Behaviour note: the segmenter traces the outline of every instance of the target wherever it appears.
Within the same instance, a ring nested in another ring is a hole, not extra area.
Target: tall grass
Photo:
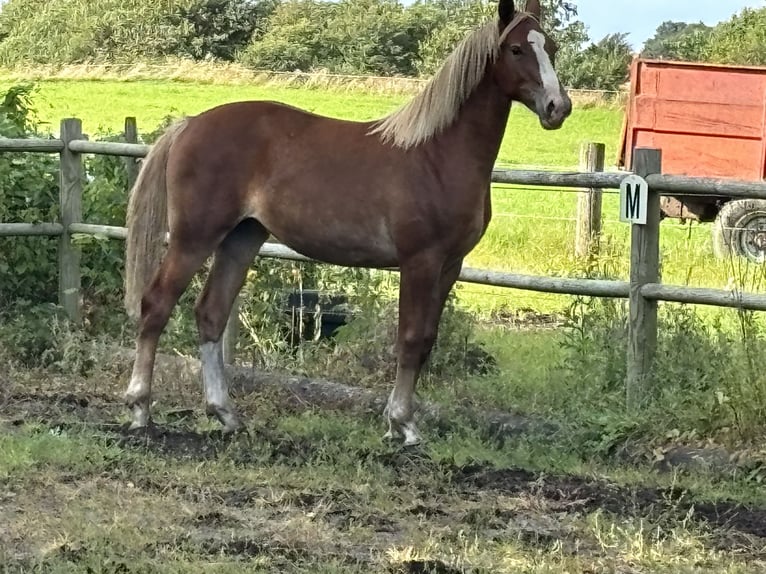
[[[336,74],[320,70],[309,72],[282,72],[267,70],[258,70],[233,62],[211,61],[196,61],[180,58],[169,58],[159,62],[121,63],[37,64],[28,67],[22,66],[0,69],[0,77],[13,81],[86,80],[130,82],[135,81],[178,81],[202,84],[247,85],[268,85],[274,87],[295,87],[370,93],[416,95],[427,82],[429,78]],[[622,107],[626,101],[627,93],[596,90],[574,90],[569,93],[577,107]]]

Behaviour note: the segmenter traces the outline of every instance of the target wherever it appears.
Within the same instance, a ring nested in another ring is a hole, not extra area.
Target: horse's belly
[[[385,267],[394,267],[398,266],[396,249],[389,235],[383,226],[375,226],[379,228],[362,227],[355,225],[344,225],[337,223],[332,226],[313,225],[310,220],[299,226],[275,226],[270,229],[268,223],[264,222],[271,233],[281,242],[304,256],[324,262],[344,266]]]

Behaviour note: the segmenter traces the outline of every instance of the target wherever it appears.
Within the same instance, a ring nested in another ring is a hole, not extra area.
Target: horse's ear
[[[498,7],[498,13],[501,31],[514,19],[516,8],[515,10],[514,0],[499,0]]]
[[[527,0],[525,11],[531,14],[536,17],[539,22],[543,21],[542,20],[542,12],[541,5],[539,0]]]

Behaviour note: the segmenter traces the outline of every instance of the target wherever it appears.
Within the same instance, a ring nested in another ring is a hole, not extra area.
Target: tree
[[[404,75],[415,75],[419,44],[426,38],[433,26],[435,19],[431,12],[421,10],[419,6],[407,9],[397,0],[340,0],[325,34],[325,42],[338,47],[340,59],[334,66],[337,71],[349,73],[368,73],[378,75]]]
[[[468,33],[496,14],[496,4],[485,1],[457,0],[426,0],[419,5],[420,13],[430,13],[434,25],[432,31],[418,46],[419,60],[416,65],[418,73],[425,76],[433,74],[442,64],[447,56]]]
[[[251,40],[254,34],[262,32],[268,26],[268,19],[281,0],[196,0],[192,5],[181,7],[177,20],[179,25],[188,31],[187,35],[173,51],[177,55],[198,59],[213,58],[232,61],[239,50],[245,47]]]
[[[766,8],[759,9],[745,9],[729,21],[719,24],[711,33],[708,49],[708,54],[711,61],[730,64],[766,65]]]
[[[692,61],[705,60],[709,43],[710,35],[713,29],[702,23],[692,23],[665,21],[657,28],[655,35],[646,42],[641,55],[647,58]]]
[[[566,66],[559,70],[559,79],[569,88],[581,89],[616,90],[629,78],[629,69],[632,58],[632,50],[625,33],[607,35],[603,39],[579,52],[572,55]]]
[[[484,0],[422,0],[420,4],[423,8],[437,13],[441,16],[433,19],[436,25],[430,35],[420,46],[420,59],[418,70],[420,74],[428,75],[433,73],[459,41],[472,30],[496,14],[497,2]],[[543,0],[543,25],[557,43],[561,53],[578,51],[583,42],[587,40],[584,25],[576,20],[577,10],[575,3],[567,0]]]
[[[308,0],[289,0],[279,4],[269,19],[268,28],[264,34],[249,45],[242,53],[240,57],[241,62],[254,68],[280,71],[309,70],[323,63],[338,60],[337,50],[323,42],[323,35],[338,4]]]

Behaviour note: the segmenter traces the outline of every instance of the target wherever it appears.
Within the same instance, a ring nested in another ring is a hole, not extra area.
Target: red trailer
[[[624,119],[619,161],[621,167],[630,168],[633,147],[652,147],[662,150],[663,173],[689,176],[727,178],[761,181],[766,177],[766,67],[730,66],[642,59],[634,60],[631,70],[631,92]],[[662,208],[666,217],[715,222],[713,234],[715,252],[720,256],[736,253],[758,261],[766,261],[766,200],[732,200],[722,196],[709,197],[677,196],[663,197]]]

